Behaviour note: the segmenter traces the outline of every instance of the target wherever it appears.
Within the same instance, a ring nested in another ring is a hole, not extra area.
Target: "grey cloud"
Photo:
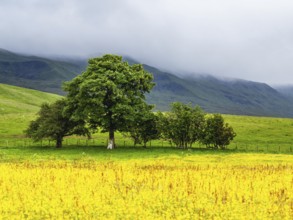
[[[1,0],[0,5],[0,47],[14,51],[44,55],[75,55],[84,56],[101,53],[113,53],[126,54],[146,63],[183,74],[184,72],[207,73],[226,77],[239,78],[270,83],[293,83],[293,13],[293,2],[286,0],[273,1],[269,0],[186,0],[179,1],[171,0],[115,0],[101,1],[87,0],[83,1],[73,0],[52,0],[48,1],[36,0],[15,0],[5,1]]]

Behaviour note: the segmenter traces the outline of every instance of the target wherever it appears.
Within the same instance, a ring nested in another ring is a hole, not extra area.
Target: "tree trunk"
[[[61,148],[62,146],[63,138],[62,137],[58,137],[56,140],[56,148]]]
[[[109,132],[109,140],[107,149],[114,149],[115,147],[115,140],[114,129],[110,129]]]

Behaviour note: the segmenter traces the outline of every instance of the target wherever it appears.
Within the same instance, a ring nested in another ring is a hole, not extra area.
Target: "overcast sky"
[[[142,62],[175,72],[182,73],[186,72],[207,73],[219,76],[237,78],[274,84],[293,84],[293,0],[144,0],[0,0],[0,48],[25,53],[43,55],[87,56],[105,53],[115,53],[128,55]]]

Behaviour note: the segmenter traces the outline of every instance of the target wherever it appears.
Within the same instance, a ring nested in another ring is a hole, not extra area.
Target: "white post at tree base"
[[[113,147],[113,140],[109,140],[108,146],[107,149],[111,149],[112,151]]]

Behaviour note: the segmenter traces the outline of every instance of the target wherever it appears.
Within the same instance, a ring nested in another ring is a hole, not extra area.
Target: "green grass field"
[[[293,155],[290,147],[293,142],[293,119],[288,119],[224,115],[226,121],[232,125],[237,134],[235,141],[225,150],[211,150],[195,144],[192,149],[182,150],[170,145],[167,141],[158,140],[150,142],[147,148],[134,147],[131,140],[124,138],[122,134],[116,133],[116,141],[119,147],[114,150],[106,150],[107,134],[95,134],[91,140],[78,137],[71,137],[64,139],[64,148],[56,149],[53,142],[46,140],[34,143],[23,135],[23,131],[34,118],[42,102],[51,102],[61,97],[35,91],[0,85],[1,93],[0,106],[1,110],[0,119],[0,219],[134,219],[283,219],[292,219],[292,169]],[[20,95],[11,95],[14,91]]]
[[[42,142],[34,143],[29,139],[25,138],[23,132],[27,127],[30,121],[34,119],[42,102],[51,102],[60,98],[60,96],[22,88],[0,84],[0,110],[0,149],[2,155],[39,155],[43,153],[49,157],[56,154],[54,147],[54,143],[47,140]],[[292,153],[293,147],[293,119],[241,116],[224,115],[227,122],[233,127],[237,134],[236,138],[229,147],[230,150],[237,151],[250,151]],[[65,157],[65,154],[79,156],[84,153],[87,155],[91,154],[94,155],[104,152],[107,140],[107,134],[103,134],[99,133],[94,135],[92,140],[87,140],[81,137],[69,137],[64,140],[64,147],[67,153],[62,150],[58,151],[60,155]],[[182,151],[171,146],[169,142],[161,140],[153,141],[148,144],[148,150],[142,150],[140,146],[133,148],[133,142],[126,138],[121,134],[116,133],[116,141],[119,147],[125,149],[122,151],[118,149],[114,150],[123,158],[124,151],[133,154],[138,154],[139,158],[147,152],[153,152],[154,155],[169,152],[181,155]],[[202,146],[196,143],[193,150],[187,152],[201,153],[214,152],[211,150],[207,150]],[[105,153],[110,155],[113,153]]]
[[[278,151],[291,153],[293,146],[293,119],[269,118],[224,115],[226,121],[233,127],[237,134],[236,137],[229,147],[231,149],[262,151]],[[10,146],[14,146],[43,145],[49,145],[49,141],[43,141],[43,143],[33,143],[28,139],[25,138],[23,132],[27,127],[30,121],[34,119],[35,114],[27,113],[16,113],[14,114],[4,114],[0,116],[0,146],[4,147]],[[93,145],[104,146],[106,145],[107,135],[106,133],[93,134],[93,140],[88,141],[82,137],[74,137],[66,138],[63,145],[81,145],[79,146]],[[116,133],[116,140],[119,147],[132,146],[132,141],[122,136],[122,134]],[[150,143],[147,145],[154,147],[162,147],[171,146],[167,141],[157,140]],[[197,143],[193,146],[196,148],[200,148],[204,147]],[[54,145],[50,141],[50,145]]]
[[[28,89],[2,84],[0,82],[0,115],[8,114],[23,113],[33,113],[37,112],[40,106],[43,102],[51,102],[56,100],[61,97],[60,96],[53,94],[42,92],[35,90]]]
[[[293,119],[281,118],[258,117],[246,116],[240,116],[224,115],[226,121],[233,127],[237,134],[237,135],[233,142],[232,141],[232,146],[244,149],[244,148],[248,147],[258,148],[259,150],[274,149],[279,149],[286,151],[290,151],[290,148],[293,149]]]

